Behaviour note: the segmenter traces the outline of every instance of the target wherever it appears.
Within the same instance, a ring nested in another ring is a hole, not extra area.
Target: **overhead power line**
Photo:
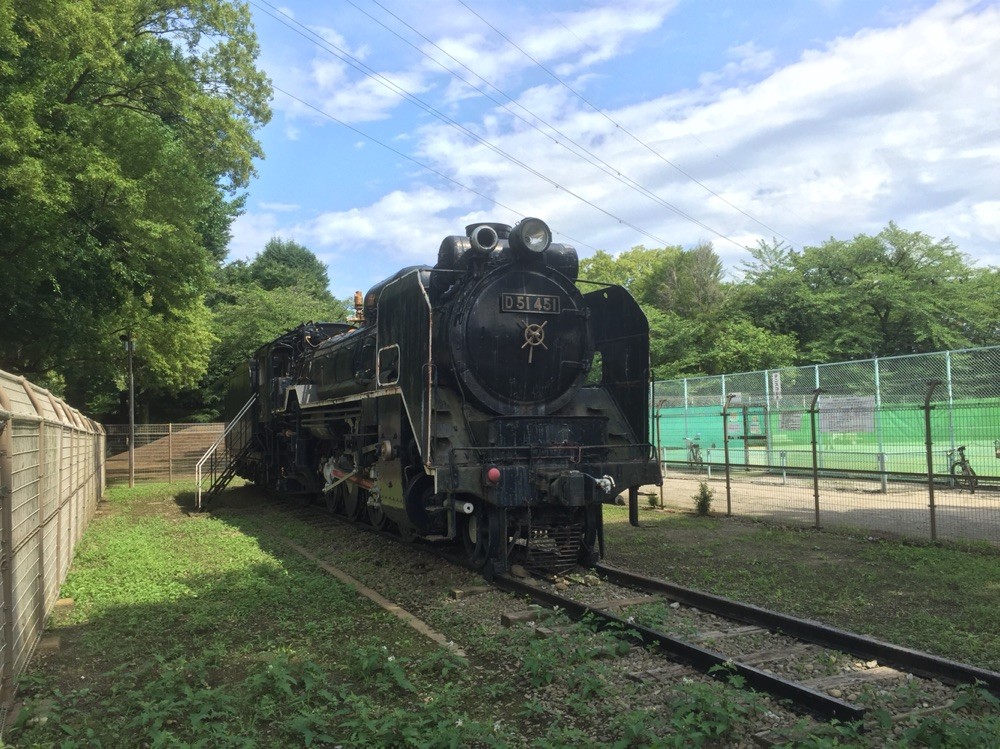
[[[460,188],[478,196],[522,218],[532,215],[507,205],[467,184],[456,179],[371,135],[371,134],[340,119],[319,107],[279,87],[272,84],[272,89],[295,101],[303,106],[332,121],[423,169]],[[563,232],[558,233],[577,244],[596,251],[598,249]]]
[[[497,146],[368,66],[349,52],[319,35],[265,0],[250,2],[258,10],[282,24],[311,43],[336,57],[397,95],[422,109],[436,118],[536,177],[582,202],[621,224],[664,246],[669,244],[666,240],[615,214],[583,196]],[[317,107],[307,104],[310,108],[323,111]],[[330,117],[344,125],[341,119]],[[305,104],[295,96],[291,97]],[[439,171],[431,170],[440,175]],[[261,6],[266,5],[270,10]]]
[[[505,41],[596,113],[600,115],[645,149],[662,161],[727,205],[774,234],[792,243],[787,237],[734,204],[663,155],[601,109],[595,105],[546,66],[521,47],[507,35],[470,6],[463,0],[457,0],[460,4]],[[722,237],[732,242],[728,237]]]
[[[376,0],[370,0],[393,18],[451,60],[474,76],[509,102],[552,131],[557,137],[541,129],[538,125],[519,114],[474,83],[448,67],[351,0],[343,0],[348,4],[392,34],[445,71],[506,111],[513,117],[541,134],[558,146],[581,158],[618,182],[722,239],[742,248],[743,247],[724,234],[686,212],[645,187],[550,123],[525,107],[504,91],[460,60],[452,55],[424,34]]]

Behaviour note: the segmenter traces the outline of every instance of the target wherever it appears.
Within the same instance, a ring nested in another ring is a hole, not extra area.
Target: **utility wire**
[[[791,243],[789,239],[779,232],[737,206],[657,151],[623,125],[612,118],[563,80],[559,76],[521,47],[501,30],[472,8],[463,0],[457,0],[461,5],[524,56],[558,83],[565,88],[594,111],[599,114],[641,146],[684,176],[698,185],[721,201],[767,230]]]
[[[458,180],[390,145],[370,134],[340,119],[319,107],[273,84],[272,89],[282,94],[301,105],[330,120],[421,168],[426,170],[464,190],[468,191],[513,214],[522,218],[530,215],[505,204],[473,187]],[[598,249],[586,243],[576,239],[562,232],[558,232],[575,243],[596,251]]]
[[[501,89],[441,47],[428,37],[393,12],[377,0],[370,0],[376,5],[430,45],[474,76],[509,102],[548,128],[559,137],[555,137],[541,129],[538,125],[519,114],[474,83],[448,67],[351,0],[343,0],[418,52],[450,75],[464,83],[526,125],[577,157],[582,159],[612,178],[647,198],[722,239],[742,248],[743,247],[727,236],[689,214],[637,182],[538,115],[530,111]]]
[[[669,245],[666,240],[624,219],[556,181],[487,140],[368,66],[347,51],[320,36],[265,0],[258,2],[252,0],[251,5],[317,46],[334,55],[344,62],[389,90],[484,146],[499,156],[520,167],[543,181],[588,205],[606,216],[664,246]],[[273,9],[275,14],[262,7],[261,3]]]

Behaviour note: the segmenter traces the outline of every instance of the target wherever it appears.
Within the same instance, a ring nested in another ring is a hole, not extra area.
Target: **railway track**
[[[599,629],[614,629],[634,644],[658,650],[672,660],[722,679],[736,674],[750,687],[788,701],[819,718],[846,721],[864,721],[869,708],[845,697],[887,685],[916,679],[931,680],[950,686],[979,684],[1000,695],[1000,674],[836,628],[599,564],[593,569],[602,580],[601,587],[583,587],[584,598],[562,594],[549,585],[508,575],[496,578],[494,585],[546,607],[557,608],[574,620],[587,620]],[[681,637],[645,623],[664,619],[662,611],[676,612],[684,607],[700,615]],[[661,676],[676,678],[678,669],[665,667],[631,675],[637,680],[656,680]],[[798,661],[824,664],[826,668],[793,668]],[[924,710],[947,709],[947,703],[925,706]]]
[[[591,572],[600,577],[600,585],[572,585],[572,595],[558,590],[552,581],[503,575],[491,581],[494,587],[579,620],[585,619],[597,629],[614,629],[622,639],[665,656],[664,664],[628,675],[639,682],[676,679],[693,670],[723,679],[738,675],[746,686],[768,694],[818,718],[861,723],[877,700],[861,700],[858,696],[892,689],[892,685],[926,679],[943,685],[980,684],[996,694],[1000,693],[1000,674],[842,630],[599,564]],[[395,534],[309,506],[286,504],[287,510],[301,520],[322,526],[344,523],[400,542]],[[420,549],[452,564],[466,566],[461,554],[423,544]],[[920,707],[923,712],[947,709],[952,698],[923,700]],[[677,634],[677,620],[682,611],[688,623]]]

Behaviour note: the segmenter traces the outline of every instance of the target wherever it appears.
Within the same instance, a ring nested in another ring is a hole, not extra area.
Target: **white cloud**
[[[434,41],[438,48],[425,43],[423,50],[430,57],[481,88],[490,89],[481,82],[491,83],[510,95],[511,77],[536,69],[538,64],[545,65],[561,77],[569,77],[621,54],[629,42],[657,28],[677,4],[675,0],[629,0],[567,13],[534,13],[531,18],[487,19],[512,39],[519,49],[481,23],[477,23],[464,33],[448,35]],[[456,80],[449,80],[446,98],[454,102],[475,94],[468,85]],[[442,69],[436,64],[427,62],[425,69],[439,75]],[[469,68],[456,64],[456,59]]]
[[[339,30],[319,25],[309,27],[309,32],[323,39],[318,44],[302,38],[297,63],[270,64],[266,66],[278,89],[290,93],[294,99],[279,94],[272,103],[275,109],[285,113],[288,123],[302,119],[312,123],[325,123],[322,115],[303,101],[346,123],[361,123],[387,119],[406,99],[402,92],[421,97],[437,85],[444,85],[444,102],[456,103],[479,94],[444,70],[441,65],[485,90],[491,89],[483,79],[503,89],[510,88],[514,77],[535,69],[537,62],[555,67],[559,75],[568,77],[620,54],[632,38],[637,38],[658,27],[676,4],[676,0],[625,0],[573,12],[540,14],[535,12],[514,22],[505,18],[487,19],[501,26],[524,52],[519,51],[462,7],[454,13],[453,22],[442,27],[434,45],[421,42],[422,52],[442,65],[417,55],[408,67],[398,65],[395,59],[388,68],[375,62],[367,42],[353,46]],[[419,28],[433,20],[425,16],[412,19]],[[289,123],[286,135],[295,140],[300,132]]]
[[[525,107],[547,107],[545,117],[618,170],[710,228],[679,218],[673,210],[636,192],[499,111],[484,120],[483,130],[497,147],[546,174],[560,189],[437,123],[422,129],[420,156],[463,183],[477,186],[518,211],[533,213],[591,245],[619,250],[640,242],[650,246],[657,242],[625,226],[630,222],[671,243],[692,244],[710,239],[724,258],[733,263],[742,254],[738,246],[781,233],[798,244],[816,244],[830,237],[878,231],[893,219],[905,228],[958,239],[974,254],[995,259],[996,209],[992,202],[967,202],[969,195],[992,195],[1000,160],[1000,8],[993,6],[970,12],[960,3],[943,3],[900,27],[865,31],[803,54],[800,60],[755,83],[718,90],[715,82],[734,73],[764,69],[773,63],[768,53],[748,44],[736,49],[736,68],[707,77],[708,88],[672,94],[609,113],[657,153],[653,153],[599,115],[586,111],[557,87],[537,87],[522,94]],[[669,160],[712,189],[721,200],[665,162]],[[568,189],[601,207],[624,223],[568,195]],[[764,224],[755,222],[725,202],[732,203]],[[719,239],[713,229],[735,241]]]
[[[270,202],[261,202],[257,205],[264,211],[282,213],[293,212],[300,209],[299,204]]]
[[[280,235],[278,217],[272,212],[248,212],[236,218],[231,227],[232,237],[229,244],[229,254],[226,261],[231,262],[238,259],[249,259],[260,253],[269,239],[279,233]]]
[[[698,79],[700,85],[709,87],[721,81],[731,81],[735,84],[741,83],[741,77],[748,74],[758,74],[770,68],[774,61],[774,53],[770,50],[760,50],[754,42],[749,42],[729,49],[729,56],[734,59],[720,70],[703,73]]]
[[[703,76],[698,87],[663,94],[602,115],[589,109],[555,82],[528,87],[516,78],[533,64],[498,40],[461,23],[440,43],[488,78],[504,82],[525,108],[539,113],[566,135],[553,138],[530,128],[500,108],[478,113],[461,108],[462,120],[505,153],[549,177],[548,182],[438,121],[407,128],[403,149],[487,199],[421,172],[418,186],[400,189],[351,209],[327,212],[280,232],[303,242],[330,264],[335,293],[341,296],[381,279],[396,268],[416,262],[434,263],[439,239],[479,220],[516,221],[519,214],[538,215],[585,255],[598,248],[620,251],[636,245],[713,243],[727,265],[735,266],[745,257],[741,247],[781,234],[798,246],[880,231],[889,221],[942,238],[948,236],[983,263],[1000,264],[1000,204],[994,199],[1000,158],[1000,6],[945,2],[889,28],[869,29],[804,52],[798,60],[775,71],[773,54],[750,41],[731,48],[729,62]],[[638,20],[596,8],[561,17],[562,27],[540,18],[536,31],[511,20],[518,42],[552,67],[616,53],[669,11],[671,3],[637,3]],[[327,111],[354,111],[356,117],[385,117],[397,103],[346,72],[332,69],[321,75],[303,74],[303,89],[318,91]],[[274,213],[243,217],[236,223],[241,240],[278,224]],[[613,168],[591,166],[562,146],[570,137]],[[429,87],[441,82],[440,71],[425,67],[407,85]],[[459,106],[468,92],[456,86],[437,93]],[[613,25],[606,45],[599,37],[600,17]],[[655,194],[655,200],[622,182],[634,181]],[[255,248],[256,253],[276,228],[270,228]]]

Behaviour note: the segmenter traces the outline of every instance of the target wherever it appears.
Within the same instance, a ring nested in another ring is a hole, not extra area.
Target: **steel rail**
[[[829,626],[813,620],[801,619],[760,607],[635,574],[599,563],[594,570],[613,583],[659,593],[682,604],[724,617],[759,626],[805,641],[899,667],[915,675],[934,679],[951,684],[971,684],[979,682],[995,694],[1000,694],[1000,673],[965,664]]]
[[[835,698],[799,683],[795,683],[734,660],[713,651],[688,643],[656,630],[630,622],[607,612],[542,589],[508,575],[497,575],[492,584],[506,591],[530,598],[536,602],[561,609],[574,620],[590,617],[604,628],[612,628],[620,631],[627,637],[645,646],[652,645],[699,670],[719,679],[735,673],[742,677],[748,686],[791,701],[803,709],[823,718],[850,721],[863,720],[865,710],[845,701]]]

